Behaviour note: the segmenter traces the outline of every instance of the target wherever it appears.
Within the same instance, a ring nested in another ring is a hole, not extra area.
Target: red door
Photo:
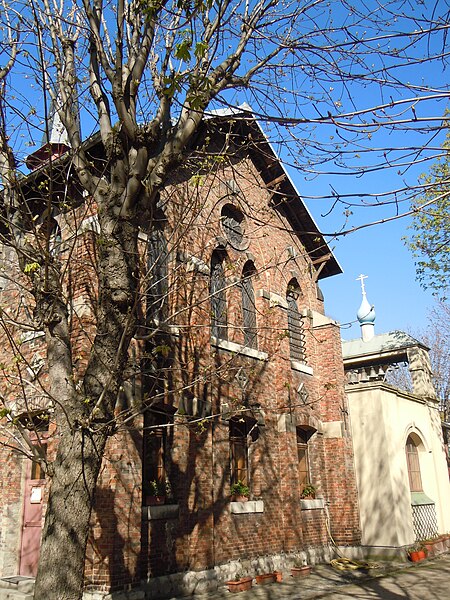
[[[24,503],[19,575],[34,577],[36,575],[39,557],[42,526],[42,507],[45,485],[45,474],[42,465],[32,461],[28,461],[26,475],[24,495]]]

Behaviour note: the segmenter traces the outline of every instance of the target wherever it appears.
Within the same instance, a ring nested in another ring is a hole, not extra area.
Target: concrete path
[[[225,588],[212,593],[195,596],[198,600],[306,600],[317,598],[331,598],[335,600],[346,600],[350,599],[363,600],[450,600],[450,553],[414,564],[408,563],[392,565],[383,565],[382,570],[372,570],[368,573],[354,572],[337,572],[330,566],[318,566],[310,576],[300,579],[288,577],[281,583],[276,583],[259,586],[254,584],[250,591],[231,595]]]

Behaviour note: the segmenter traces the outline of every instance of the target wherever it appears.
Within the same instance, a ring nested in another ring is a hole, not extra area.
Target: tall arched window
[[[157,223],[148,233],[147,250],[147,278],[146,282],[147,288],[146,298],[147,314],[147,322],[151,327],[151,324],[164,322],[167,318],[168,271],[168,253],[167,242],[162,224]]]
[[[211,302],[211,331],[212,335],[223,340],[227,340],[227,317],[226,284],[224,268],[225,252],[219,249],[213,252],[211,260],[210,292]]]
[[[407,439],[405,448],[410,488],[411,492],[422,492],[423,490],[420,469],[420,465],[417,441],[413,435],[409,435]]]
[[[298,307],[298,299],[300,296],[300,288],[297,281],[293,279],[288,286],[286,297],[287,301],[288,324],[288,328],[290,348],[290,356],[292,360],[304,362],[305,360],[305,345],[303,323]]]
[[[244,339],[244,345],[250,348],[257,349],[257,334],[256,311],[255,297],[252,278],[255,274],[256,270],[253,262],[249,261],[244,265],[242,275],[241,284],[242,306],[243,327]]]
[[[298,468],[300,488],[300,493],[306,485],[312,482],[311,476],[309,450],[308,445],[312,436],[317,431],[313,428],[308,426],[298,426],[296,429],[298,464]]]
[[[229,422],[229,433],[231,460],[231,484],[241,481],[244,485],[250,485],[249,470],[249,442],[257,440],[259,433],[256,420],[251,417],[232,417]]]

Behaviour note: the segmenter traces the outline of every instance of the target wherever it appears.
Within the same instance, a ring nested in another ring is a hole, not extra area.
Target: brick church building
[[[331,543],[351,548],[360,545],[359,512],[339,326],[325,315],[319,281],[341,272],[339,266],[274,151],[254,119],[218,113],[204,123],[187,158],[161,192],[157,209],[148,222],[141,223],[142,281],[139,299],[140,324],[130,351],[130,367],[118,412],[116,432],[109,442],[96,493],[85,570],[85,597],[93,599],[133,589],[141,598],[210,590],[236,575],[288,569],[294,562],[314,563],[330,559]],[[0,465],[0,577],[35,575],[48,482],[42,462],[32,461],[20,452],[21,442],[3,434]],[[77,191],[75,182],[70,193],[80,197],[74,210],[54,210],[54,250],[62,254],[71,295],[73,337],[80,373],[88,355],[96,296],[95,267],[97,236],[95,207]],[[11,325],[16,348],[25,359],[29,374],[18,385],[7,369],[11,348],[2,332],[3,378],[16,423],[31,436],[38,436],[50,459],[58,438],[46,392],[45,352],[40,331]],[[13,323],[27,322],[27,293],[13,276],[2,281],[1,302]],[[100,144],[93,138],[90,149],[93,160],[101,160]],[[36,186],[42,166],[28,177],[29,190]],[[5,248],[3,258],[13,273],[14,258]],[[243,498],[232,495],[231,485],[239,483]],[[314,498],[303,497],[308,484],[315,486]]]

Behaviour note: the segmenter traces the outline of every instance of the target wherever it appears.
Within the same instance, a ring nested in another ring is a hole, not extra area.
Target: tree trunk
[[[94,436],[78,429],[75,432],[62,435],[59,440],[56,459],[52,467],[53,472],[43,532],[38,573],[36,580],[34,596],[35,600],[81,600],[83,591],[85,553],[96,485],[102,461],[107,435],[105,430]]]

